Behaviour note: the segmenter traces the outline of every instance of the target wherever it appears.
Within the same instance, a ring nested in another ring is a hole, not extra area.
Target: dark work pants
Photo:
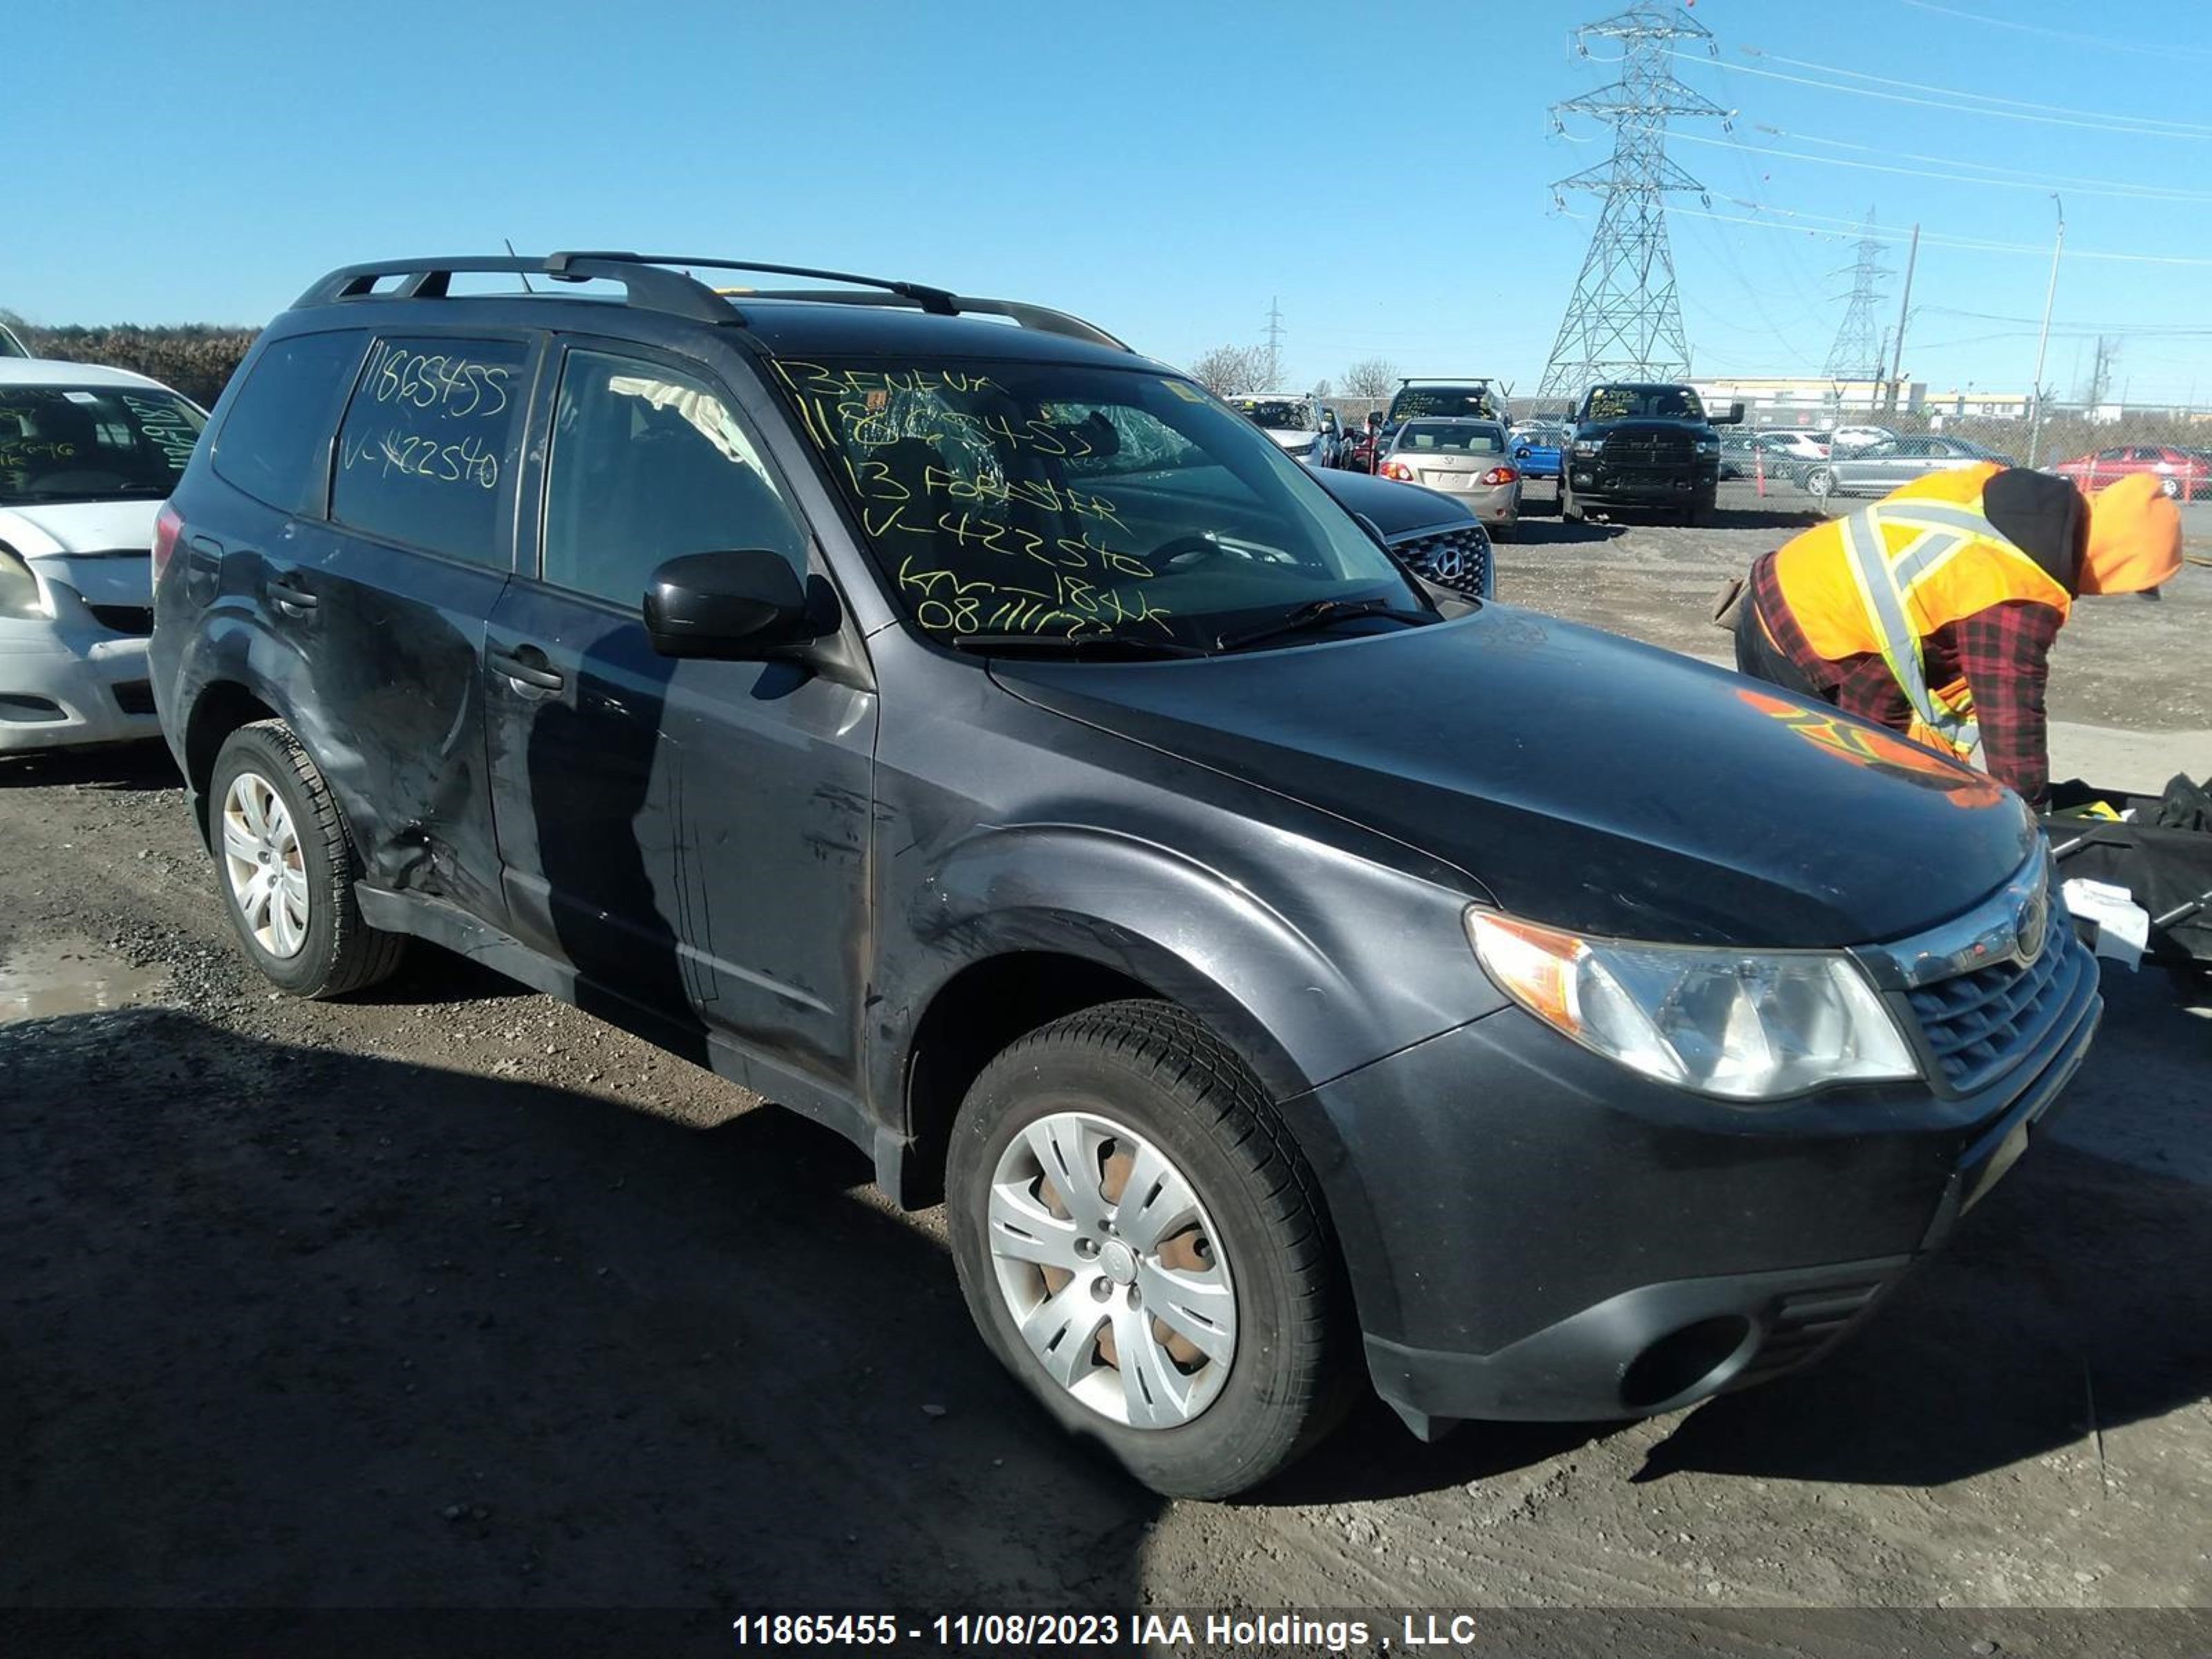
[[[1791,660],[1772,644],[1758,619],[1755,597],[1747,591],[1735,611],[1735,653],[1737,672],[1818,701],[1830,701]]]

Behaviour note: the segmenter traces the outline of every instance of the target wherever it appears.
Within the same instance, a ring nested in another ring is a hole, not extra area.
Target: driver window
[[[563,368],[548,470],[542,574],[549,583],[636,609],[653,570],[671,557],[705,551],[760,547],[778,552],[804,576],[806,540],[797,519],[773,483],[754,442],[724,397],[703,380],[653,362],[572,349]]]

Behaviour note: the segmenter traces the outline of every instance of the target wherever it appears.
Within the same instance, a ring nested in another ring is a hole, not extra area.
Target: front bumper
[[[1516,1007],[1484,1018],[1340,1079],[1285,1106],[1303,1142],[1330,1149],[1318,1162],[1351,1272],[1375,1386],[1419,1431],[1457,1418],[1574,1420],[1651,1414],[1778,1375],[1817,1357],[1858,1322],[2005,1170],[2033,1136],[2086,1054],[2101,1011],[2094,960],[2069,939],[2057,1009],[2047,1028],[2005,1077],[1975,1095],[1945,1097],[1921,1084],[1837,1090],[1774,1107],[1734,1107],[1646,1080],[1577,1046]]]
[[[0,624],[0,754],[72,745],[147,739],[161,735],[150,690],[145,637],[63,629],[51,622],[11,621]]]
[[[1717,462],[1707,461],[1686,469],[1623,469],[1577,459],[1568,465],[1566,481],[1576,495],[1585,500],[1635,506],[1679,506],[1711,500],[1718,486]]]

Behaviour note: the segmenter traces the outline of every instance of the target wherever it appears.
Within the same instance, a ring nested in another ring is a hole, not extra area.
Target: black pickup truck
[[[1634,507],[1676,511],[1686,525],[1715,506],[1721,444],[1714,426],[1742,421],[1743,405],[1735,403],[1719,421],[1710,416],[1695,389],[1681,384],[1607,383],[1590,386],[1579,406],[1560,481],[1561,514],[1569,520],[1581,520],[1589,507]]]

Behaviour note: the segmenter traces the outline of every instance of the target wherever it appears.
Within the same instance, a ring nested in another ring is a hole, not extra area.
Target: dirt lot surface
[[[279,1000],[235,956],[164,755],[118,751],[0,766],[0,1607],[2206,1607],[2212,1595],[2212,1139],[2203,992],[2107,969],[2107,1026],[2066,1116],[1861,1337],[1818,1371],[1678,1415],[1632,1425],[1478,1427],[1424,1448],[1375,1406],[1279,1486],[1236,1505],[1157,1502],[1060,1438],[994,1367],[965,1321],[936,1216],[900,1217],[873,1198],[865,1160],[842,1142],[551,1001],[429,950],[380,993],[334,1006]],[[1705,650],[1695,602],[1786,526],[1736,523],[1712,530],[1544,535],[1507,551],[1507,596]],[[2208,726],[2206,676],[2142,664],[2142,628],[2203,637],[2212,573],[2191,571],[2164,609],[2114,600],[2067,646],[2083,717]]]

